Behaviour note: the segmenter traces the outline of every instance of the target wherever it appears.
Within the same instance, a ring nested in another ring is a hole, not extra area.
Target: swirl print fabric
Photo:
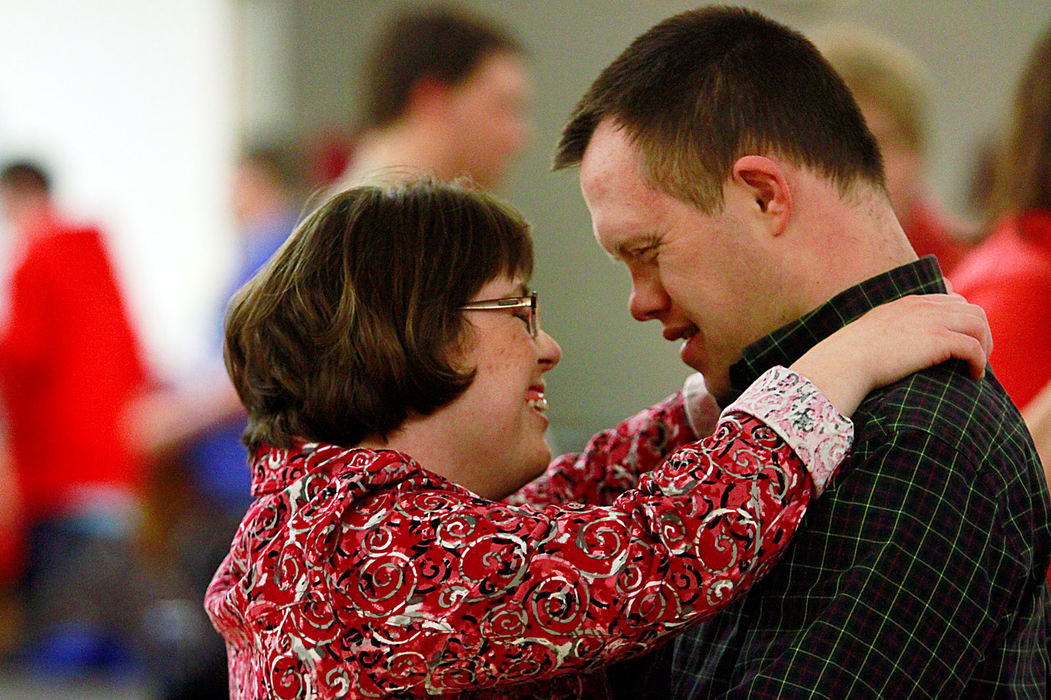
[[[227,642],[232,698],[383,698],[427,695],[503,697],[582,696],[590,691],[586,675],[615,660],[646,651],[687,624],[715,613],[775,562],[804,513],[815,487],[805,463],[779,432],[802,445],[816,431],[813,416],[829,415],[830,405],[807,381],[766,376],[762,405],[751,414],[746,397],[723,415],[712,437],[675,449],[691,438],[680,394],[595,437],[582,455],[556,459],[545,476],[504,503],[490,502],[431,472],[406,454],[317,444],[260,450],[253,461],[253,503],[208,591],[205,608]],[[832,411],[839,433],[824,435],[809,456],[816,464],[829,454],[842,456],[850,445],[850,424]],[[831,473],[831,466],[820,463],[817,473]]]

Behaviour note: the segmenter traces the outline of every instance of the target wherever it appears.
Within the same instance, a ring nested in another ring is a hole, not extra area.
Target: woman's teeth
[[[540,396],[538,397],[527,400],[527,404],[532,408],[540,412],[545,412],[548,407],[548,402],[545,396]]]

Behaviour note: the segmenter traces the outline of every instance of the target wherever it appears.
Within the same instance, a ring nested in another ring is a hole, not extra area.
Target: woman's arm
[[[811,380],[843,415],[850,416],[866,394],[921,369],[955,357],[968,363],[973,376],[982,376],[992,343],[984,311],[954,293],[910,296],[879,306],[820,342],[793,364],[792,369]],[[676,449],[711,432],[719,412],[699,375],[690,375],[683,391],[636,415],[615,428],[595,435],[582,453],[561,456],[552,462],[545,474],[508,498],[508,502],[541,506],[575,501],[607,506],[620,494],[636,485],[640,476],[658,466]],[[800,449],[799,437],[787,431],[782,437],[795,449]]]
[[[315,689],[321,697],[340,693],[381,695],[402,692],[446,692],[497,687],[574,672],[588,672],[625,656],[645,652],[690,623],[712,615],[750,587],[780,556],[804,513],[848,448],[852,428],[831,402],[808,379],[786,368],[774,368],[725,411],[713,435],[680,450],[606,507],[580,504],[527,509],[484,500],[430,472],[400,453],[328,447],[300,455],[277,453],[266,458],[304,475],[290,487],[254,504],[206,598],[207,609],[228,643],[233,680],[256,696],[272,696],[277,685]],[[894,336],[899,347],[912,343],[907,333]],[[783,434],[793,434],[794,446],[786,444]]]
[[[793,421],[800,434],[826,429],[824,415],[844,423],[829,402],[807,380],[781,367],[763,376],[761,396],[781,395],[782,407],[754,406],[747,395],[727,412],[713,435],[680,451],[607,507],[574,504],[535,510],[487,501],[427,470],[401,453],[312,446],[260,456],[255,467],[302,474],[292,485],[254,503],[206,597],[207,610],[228,644],[232,681],[242,696],[271,697],[282,686],[315,688],[320,698],[337,694],[388,696],[401,692],[446,692],[495,687],[597,669],[605,663],[647,650],[691,621],[710,615],[750,585],[781,553],[816,489],[802,461],[770,425]],[[849,444],[847,424],[826,431],[838,448],[810,450],[813,461],[836,460]]]

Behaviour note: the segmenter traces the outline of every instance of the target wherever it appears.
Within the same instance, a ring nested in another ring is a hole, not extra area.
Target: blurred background
[[[165,375],[187,371],[208,341],[210,304],[222,291],[233,254],[233,225],[229,205],[230,175],[242,138],[274,138],[311,145],[349,133],[358,106],[358,71],[369,37],[399,3],[382,0],[240,0],[115,0],[6,2],[0,8],[0,158],[31,154],[45,160],[54,172],[58,197],[80,214],[101,222],[108,235],[152,364]],[[556,434],[567,447],[675,387],[683,375],[674,347],[661,339],[657,328],[634,323],[626,313],[628,278],[595,247],[574,172],[551,173],[548,162],[562,122],[590,81],[634,36],[666,16],[696,5],[672,0],[575,0],[571,2],[475,0],[464,2],[511,29],[527,48],[535,85],[531,112],[534,134],[500,191],[534,223],[538,261],[535,286],[543,292],[545,325],[564,347],[563,365],[548,378]],[[1005,116],[1014,80],[1033,41],[1051,16],[1047,4],[1039,0],[944,2],[937,0],[759,0],[743,3],[804,31],[831,22],[849,21],[874,29],[911,48],[931,73],[930,176],[942,200],[961,215],[969,215],[967,195],[977,153]]]
[[[39,0],[29,3],[0,0],[0,161],[29,157],[44,164],[53,176],[54,197],[66,211],[100,225],[149,371],[158,383],[182,383],[215,347],[215,307],[227,292],[238,258],[237,225],[231,204],[233,175],[245,143],[281,143],[301,155],[307,187],[319,187],[346,153],[361,104],[360,69],[370,39],[400,2],[382,0]],[[638,324],[627,315],[628,278],[593,242],[575,171],[550,173],[550,157],[564,119],[592,80],[633,38],[659,20],[697,4],[670,0],[465,0],[459,5],[478,11],[509,30],[523,44],[533,87],[528,110],[532,136],[498,190],[533,222],[537,257],[533,286],[542,292],[544,327],[563,345],[562,365],[547,378],[553,441],[562,450],[579,449],[587,436],[677,389],[686,373],[674,345],[661,339],[659,326]],[[757,0],[740,3],[806,32],[844,22],[868,28],[910,49],[928,71],[928,173],[933,196],[977,233],[983,217],[974,181],[981,178],[983,157],[1006,119],[1015,81],[1033,43],[1051,20],[1047,0],[985,0],[971,3],[934,0]],[[78,693],[84,697],[147,697],[151,684],[135,677],[93,685],[81,678]],[[48,681],[10,669],[0,679],[1,697],[34,697]]]

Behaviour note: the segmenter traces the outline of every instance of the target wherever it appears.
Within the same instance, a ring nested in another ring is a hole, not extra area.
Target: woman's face
[[[462,451],[457,481],[483,497],[498,499],[508,495],[543,472],[551,457],[545,434],[548,423],[543,375],[560,361],[561,351],[557,343],[541,329],[532,338],[528,329],[528,308],[491,310],[466,310],[466,331],[458,366],[475,370],[474,380],[464,393],[442,410],[452,436],[459,441]],[[528,295],[522,279],[500,276],[482,287],[470,302]]]

